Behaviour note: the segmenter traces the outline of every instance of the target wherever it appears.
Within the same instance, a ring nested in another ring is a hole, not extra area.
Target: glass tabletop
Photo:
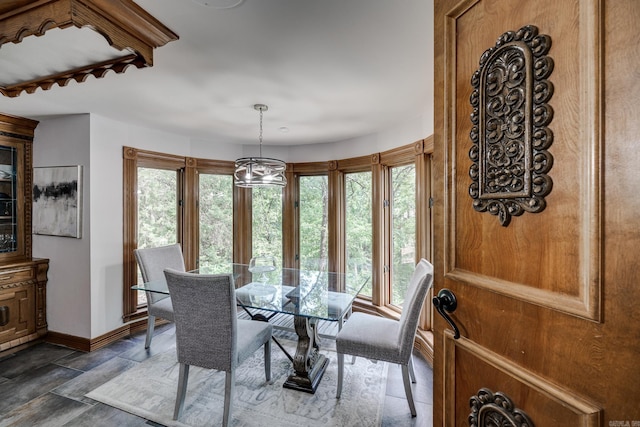
[[[204,274],[233,274],[236,290],[236,298],[239,305],[249,309],[256,309],[279,313],[284,313],[325,320],[338,321],[350,310],[353,301],[369,279],[369,276],[321,271],[280,268],[252,268],[248,265],[240,264],[230,264],[224,268],[195,270],[191,273]],[[169,294],[166,282],[162,280],[134,286],[131,289],[165,294]]]

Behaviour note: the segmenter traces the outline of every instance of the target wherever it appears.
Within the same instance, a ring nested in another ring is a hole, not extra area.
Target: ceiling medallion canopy
[[[173,40],[178,40],[178,36],[131,0],[16,0],[0,6],[0,48],[8,42],[19,44],[28,36],[42,36],[43,50],[59,49],[61,55],[77,47],[65,45],[51,47],[47,42],[49,38],[46,31],[57,28],[63,31],[68,28],[89,28],[104,37],[114,53],[96,60],[94,48],[89,46],[78,61],[64,66],[43,64],[45,57],[37,58],[39,71],[20,69],[20,76],[30,76],[25,79],[13,79],[0,82],[0,93],[8,97],[16,97],[24,91],[32,94],[38,87],[48,91],[54,84],[65,86],[72,80],[83,82],[91,75],[101,79],[110,69],[116,73],[122,73],[131,65],[140,68],[153,65],[153,50]],[[42,74],[40,70],[46,70],[46,74]]]
[[[207,7],[211,7],[215,9],[230,9],[236,7],[241,4],[245,0],[192,0],[196,3]]]
[[[288,183],[285,176],[286,166],[285,162],[275,159],[262,157],[263,123],[263,112],[268,110],[268,106],[263,104],[255,104],[253,108],[260,112],[260,125],[259,142],[260,148],[259,157],[244,157],[236,160],[235,164],[234,181],[236,186],[245,188],[264,187],[283,187]]]

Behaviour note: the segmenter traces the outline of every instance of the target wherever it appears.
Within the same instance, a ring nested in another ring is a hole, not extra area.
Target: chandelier
[[[275,159],[262,157],[263,123],[263,112],[268,110],[267,105],[261,104],[255,104],[253,108],[260,112],[260,127],[259,140],[260,148],[259,157],[244,157],[236,160],[235,165],[234,180],[236,186],[245,188],[264,187],[281,187],[285,186],[287,182],[285,177],[286,165],[283,161]]]

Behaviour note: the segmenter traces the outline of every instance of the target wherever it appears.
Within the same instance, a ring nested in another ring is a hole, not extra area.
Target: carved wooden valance
[[[110,46],[122,52],[118,57],[97,62],[88,60],[86,64],[65,70],[57,70],[52,74],[24,81],[0,85],[0,91],[4,96],[15,97],[23,92],[32,93],[38,88],[49,89],[55,84],[65,86],[72,80],[82,82],[92,75],[97,78],[101,78],[109,71],[122,74],[130,65],[140,68],[153,65],[153,49],[179,38],[178,36],[131,0],[14,0],[0,4],[0,48],[8,42],[19,43],[27,36],[43,36],[48,31],[55,28],[65,29],[70,27],[81,28],[85,27],[95,31],[104,37]],[[87,58],[92,58],[91,52],[87,52]]]
[[[469,173],[472,180],[469,190],[475,211],[488,212],[498,216],[503,227],[509,225],[512,216],[522,215],[525,211],[534,213],[543,211],[546,207],[545,196],[551,192],[552,179],[547,174],[553,165],[553,156],[547,151],[553,141],[553,133],[548,127],[553,117],[553,110],[548,103],[553,94],[553,85],[548,79],[553,70],[554,62],[547,54],[551,46],[551,38],[546,35],[539,35],[536,26],[528,25],[515,32],[509,31],[500,36],[495,46],[485,51],[480,58],[479,68],[472,76],[471,83],[474,89],[470,99],[473,110],[471,116],[472,128],[470,135],[473,145],[468,154],[473,163]]]

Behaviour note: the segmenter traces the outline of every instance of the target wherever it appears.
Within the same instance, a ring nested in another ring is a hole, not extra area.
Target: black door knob
[[[458,339],[460,335],[459,329],[448,313],[451,313],[456,310],[457,306],[457,300],[454,293],[448,289],[444,288],[439,291],[437,296],[433,298],[432,303],[436,308],[438,312],[449,324],[454,331],[454,339]]]

